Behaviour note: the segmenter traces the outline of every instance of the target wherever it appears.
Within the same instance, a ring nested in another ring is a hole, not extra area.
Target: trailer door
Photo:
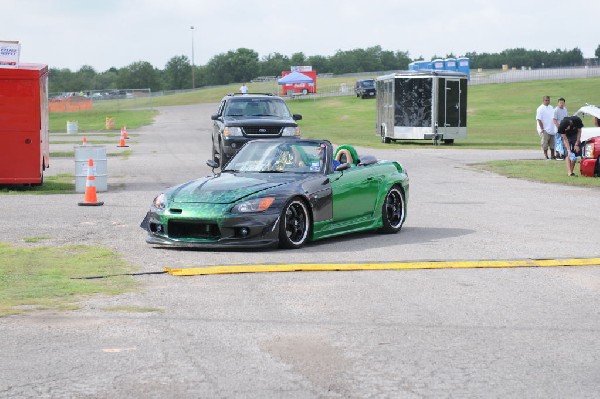
[[[438,127],[460,127],[460,114],[461,110],[460,93],[460,79],[443,79],[445,84],[439,86],[442,92],[439,97]]]

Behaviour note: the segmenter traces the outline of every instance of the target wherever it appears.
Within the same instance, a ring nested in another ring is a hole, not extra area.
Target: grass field
[[[95,294],[115,295],[136,289],[139,285],[131,276],[123,275],[98,279],[76,279],[78,277],[121,274],[133,272],[132,266],[122,260],[119,255],[105,248],[93,246],[75,246],[19,248],[0,242],[0,317],[25,312],[29,310],[52,309],[73,309],[78,308],[76,303],[87,296]],[[23,240],[30,243],[43,242],[46,237],[29,237]]]

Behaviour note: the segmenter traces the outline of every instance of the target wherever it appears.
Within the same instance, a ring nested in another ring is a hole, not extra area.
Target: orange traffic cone
[[[120,141],[118,146],[116,147],[129,147],[125,142],[125,138],[123,129],[121,129]]]
[[[82,145],[85,145],[83,146],[87,145],[87,138],[85,137],[83,137],[82,141]]]
[[[85,192],[84,201],[77,204],[80,206],[100,206],[104,204],[104,202],[99,202],[97,199],[97,194],[95,184],[95,172],[94,163],[93,159],[88,159],[88,168],[86,182],[86,187]]]
[[[125,124],[122,129],[122,133],[123,133],[125,139],[129,139],[129,138],[127,134],[127,129]]]

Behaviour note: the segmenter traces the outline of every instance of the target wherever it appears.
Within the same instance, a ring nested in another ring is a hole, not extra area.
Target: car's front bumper
[[[269,247],[278,245],[279,223],[279,213],[271,213],[231,214],[217,217],[203,217],[202,213],[192,217],[188,215],[171,215],[168,211],[161,214],[149,211],[140,226],[148,232],[146,242],[150,244],[165,246],[195,248],[221,248],[225,247],[238,248]]]

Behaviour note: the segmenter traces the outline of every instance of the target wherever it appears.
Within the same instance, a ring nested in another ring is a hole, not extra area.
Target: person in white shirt
[[[554,109],[554,113],[553,120],[555,128],[558,129],[560,123],[564,117],[568,116],[568,112],[565,105],[566,101],[562,96],[558,101],[557,107]],[[564,159],[566,151],[561,137],[556,137],[555,144],[555,153],[557,159]]]
[[[246,83],[242,83],[244,84],[240,87],[239,91],[243,94],[247,94],[248,92],[248,86],[247,88]]]
[[[536,115],[537,131],[541,138],[541,146],[546,159],[550,159],[548,155],[548,149],[550,149],[551,158],[555,160],[555,138],[556,130],[553,122],[554,110],[550,103],[550,96],[543,96],[543,102],[537,109]]]

